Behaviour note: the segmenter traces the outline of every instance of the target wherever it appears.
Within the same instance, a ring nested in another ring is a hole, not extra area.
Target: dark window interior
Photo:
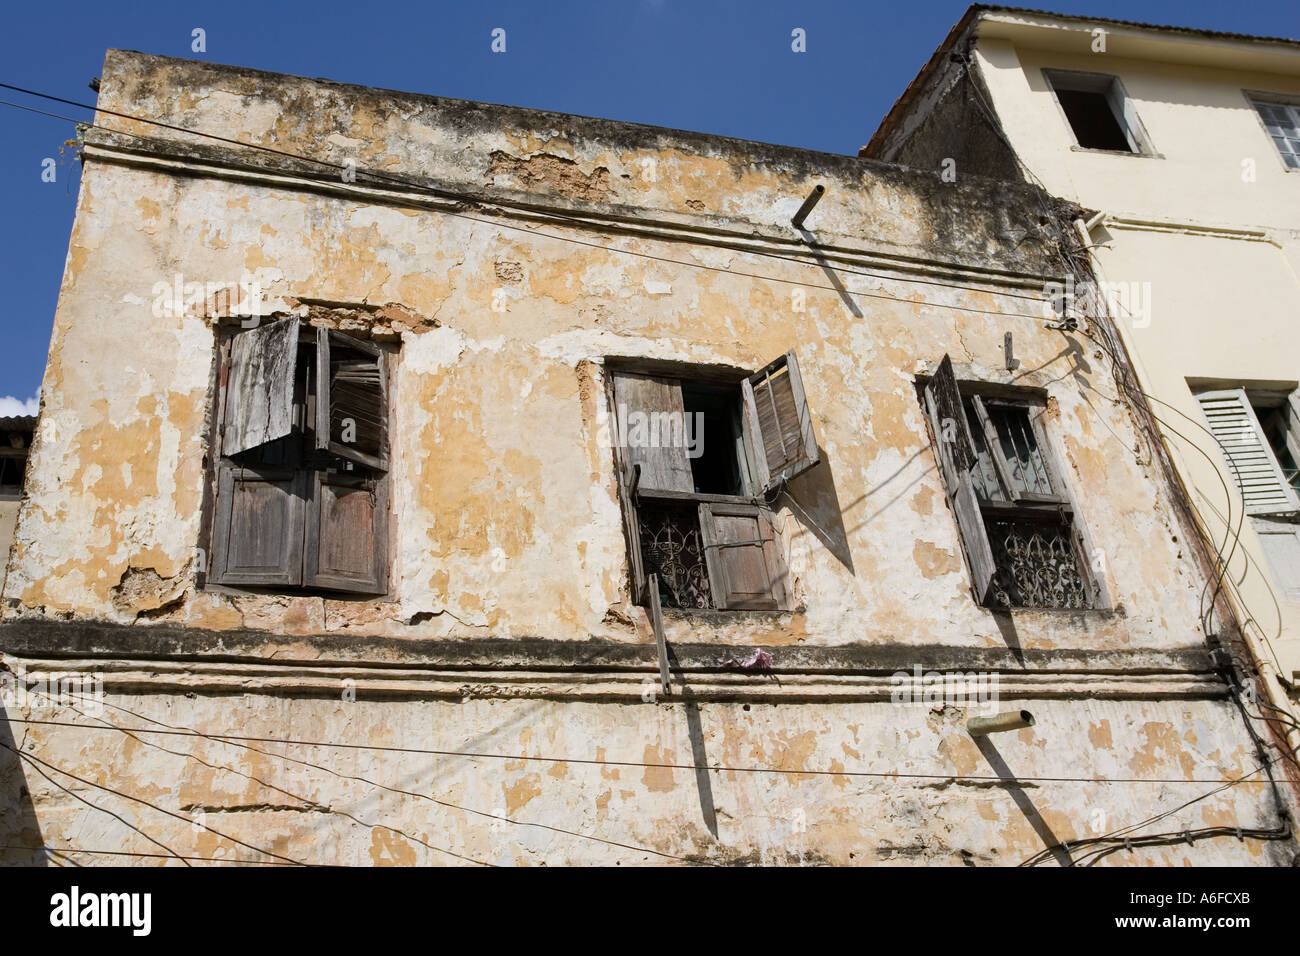
[[[0,494],[9,497],[17,496],[21,493],[25,472],[28,450],[32,436],[31,429],[16,428],[12,429],[0,429]]]
[[[1287,447],[1288,422],[1285,409],[1276,407],[1252,406],[1261,427],[1290,487],[1300,495],[1300,468]]]
[[[22,457],[6,457],[0,457],[0,492],[12,494],[20,493],[23,480],[26,459]]]
[[[1134,152],[1105,92],[1056,89],[1056,94],[1080,147]]]
[[[695,431],[687,434],[697,440],[699,456],[690,459],[696,494],[744,495],[745,491],[739,463],[740,449],[740,391],[736,388],[703,386],[683,383],[682,392],[684,409]]]

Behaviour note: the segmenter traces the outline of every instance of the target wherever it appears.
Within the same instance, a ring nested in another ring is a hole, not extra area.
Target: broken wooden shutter
[[[987,605],[996,573],[996,567],[971,475],[976,457],[959,391],[949,356],[945,354],[936,372],[923,390],[936,445],[936,456],[950,506],[957,520],[960,538],[971,576],[976,600]]]
[[[285,469],[250,469],[224,462],[219,468],[218,491],[214,513],[213,555],[211,579],[216,584],[265,586],[296,585],[302,583],[306,480],[306,472]]]
[[[384,353],[375,345],[335,331],[321,328],[317,330],[316,448],[383,472],[388,469],[388,408]]]
[[[745,426],[748,431],[759,486],[763,492],[769,491],[781,481],[790,479],[813,467],[819,460],[819,452],[814,435],[795,352],[791,350],[742,383],[745,414]]]
[[[698,507],[701,535],[715,608],[727,609],[783,610],[787,608],[786,567],[770,513],[766,508],[745,504],[701,503]]]
[[[1241,493],[1247,515],[1287,514],[1297,511],[1300,507],[1260,426],[1243,388],[1202,393],[1197,395],[1211,431],[1228,461],[1229,470]]]
[[[640,466],[639,489],[643,492],[664,491],[695,492],[694,479],[687,452],[685,430],[686,421],[681,386],[677,379],[616,371],[613,375],[615,402],[616,442],[629,469]]]
[[[637,482],[636,471],[616,458],[617,465],[621,470],[618,482],[618,491],[627,542],[631,597],[633,604],[640,605],[644,603],[646,596],[646,580],[640,538],[640,522],[635,498]]]
[[[230,373],[227,384],[222,439],[222,454],[234,455],[289,435],[293,426],[293,407],[295,372],[298,351],[299,319],[292,317],[235,334],[231,344]]]
[[[308,509],[303,584],[308,587],[381,595],[387,590],[387,481],[348,473],[316,471],[311,478],[314,484]]]

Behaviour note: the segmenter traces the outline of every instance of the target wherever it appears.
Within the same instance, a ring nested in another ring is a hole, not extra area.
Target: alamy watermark
[[[911,672],[899,671],[891,675],[891,703],[930,707],[948,705],[959,707],[982,707],[990,714],[995,712],[999,696],[999,674],[995,672],[953,672],[927,671],[918,663]]]
[[[1146,328],[1151,325],[1152,317],[1151,283],[1132,281],[1075,282],[1073,277],[1067,277],[1064,282],[1046,282],[1043,291],[1047,298],[1044,304],[1044,313],[1047,318],[1055,320],[1078,314],[1100,314],[1102,305],[1114,320],[1130,322],[1133,328]]]
[[[697,412],[646,412],[638,410],[629,411],[626,405],[620,403],[617,408],[617,420],[614,441],[618,448],[684,448],[689,459],[699,458],[703,453],[704,414]]]
[[[176,273],[171,280],[160,280],[153,285],[151,292],[153,296],[152,313],[155,318],[179,318],[188,314],[246,318],[246,327],[256,327],[266,298],[259,277],[247,272],[234,281],[187,282],[182,273]]]
[[[36,676],[29,676],[25,668],[19,666],[12,670],[0,671],[0,697],[6,710],[35,711],[75,706],[87,715],[96,716],[102,713],[104,704],[103,674],[72,671],[44,672]]]

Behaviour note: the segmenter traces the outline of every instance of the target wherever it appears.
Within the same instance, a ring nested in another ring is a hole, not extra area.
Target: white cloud
[[[0,417],[11,417],[37,415],[39,408],[39,396],[34,396],[24,401],[12,396],[1,396],[0,401]]]

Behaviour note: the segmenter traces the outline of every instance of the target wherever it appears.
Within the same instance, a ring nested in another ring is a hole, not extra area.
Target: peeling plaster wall
[[[1051,200],[1030,186],[989,182],[944,184],[932,173],[772,146],[112,52],[102,77],[101,105],[313,157],[425,178],[443,189],[483,196],[491,208],[324,177],[318,169],[100,115],[105,124],[158,139],[92,133],[43,391],[44,405],[4,594],[8,654],[22,626],[64,621],[58,654],[95,651],[88,669],[135,656],[148,661],[109,702],[185,728],[305,739],[634,761],[984,775],[997,764],[964,734],[962,712],[833,699],[837,678],[811,669],[801,686],[744,674],[750,688],[791,702],[748,704],[733,686],[708,705],[650,704],[595,686],[592,668],[573,663],[571,686],[523,701],[481,662],[441,679],[476,690],[408,690],[405,701],[296,692],[229,668],[231,659],[278,666],[292,685],[295,668],[355,658],[428,670],[417,648],[458,641],[581,642],[593,649],[654,647],[644,611],[631,605],[605,402],[605,359],[622,355],[754,369],[795,347],[823,462],[792,483],[777,520],[799,611],[666,616],[667,639],[683,655],[729,646],[775,648],[778,669],[804,651],[846,652],[859,672],[879,652],[941,666],[948,650],[1075,663],[1030,703],[1041,723],[996,745],[1016,774],[1214,778],[1251,769],[1252,745],[1208,666],[1167,662],[1203,649],[1200,576],[1158,473],[1134,453],[1141,442],[1104,358],[1085,338],[1044,329],[1043,280],[1059,277]],[[161,318],[152,307],[155,282],[234,282],[258,274],[273,312],[311,302],[354,303],[355,322],[400,345],[393,396],[391,600],[221,592],[196,585],[218,322],[209,303]],[[333,752],[323,764],[482,810],[716,862],[1018,862],[1044,844],[1014,785],[722,773],[569,764],[421,762],[365,751]],[[182,738],[179,757],[129,737],[97,750],[80,730],[12,724],[29,751],[95,779],[117,780],[275,852],[320,863],[446,862],[449,858],[369,821],[378,820],[479,860],[526,863],[665,859],[417,803],[313,769]],[[975,606],[914,385],[948,352],[960,377],[1035,386],[1048,394],[1047,429],[1089,534],[1110,607],[1085,613],[1019,612],[1006,619]],[[1186,785],[1044,786],[1027,798],[1058,838],[1084,833],[1098,805],[1120,826],[1193,797]],[[119,845],[111,819],[74,805],[27,774],[38,819],[17,840]],[[1224,840],[1146,851],[1136,862],[1277,862],[1284,849]],[[1188,810],[1179,826],[1271,821],[1267,794],[1250,784]],[[1104,700],[1079,700],[1115,678],[1084,673],[1091,656],[1157,660],[1173,691],[1126,685]],[[808,224],[836,262],[824,268],[802,251],[788,218],[816,182],[828,192]],[[173,819],[158,819],[150,833],[204,856],[229,854],[231,844]],[[216,650],[158,684],[185,652],[150,634],[211,634]],[[91,626],[125,625],[114,650],[89,648]],[[1013,331],[1019,371],[1004,370],[1003,333]]]
[[[448,757],[379,750],[225,742],[200,738],[14,725],[19,744],[49,763],[75,766],[86,780],[120,787],[127,777],[132,795],[183,814],[184,821],[96,790],[87,794],[181,856],[275,862],[250,846],[294,861],[338,865],[439,865],[464,863],[450,853],[496,865],[682,863],[1015,865],[1043,850],[1045,833],[1062,842],[1109,832],[1175,808],[1214,784],[1053,782],[1033,778],[1087,775],[1062,764],[1058,748],[1066,740],[1088,755],[1087,769],[1107,776],[1211,779],[1250,772],[1255,765],[1230,708],[1210,702],[1058,701],[1037,712],[1037,726],[976,745],[961,722],[976,711],[880,704],[813,707],[705,705],[690,720],[678,705],[647,703],[622,707],[613,721],[609,704],[546,701],[348,702],[262,696],[125,698],[109,695],[100,717],[111,724],[134,728],[184,727],[203,733],[497,754],[504,759]],[[105,813],[95,813],[30,773],[31,798],[42,813],[23,828],[14,814],[0,830],[4,844],[168,853]],[[1276,865],[1288,863],[1293,847],[1228,836],[1124,851],[1105,857],[1102,865]],[[1159,821],[1159,832],[1222,826],[1271,827],[1264,784],[1248,782]],[[688,768],[701,756],[728,769],[699,776]],[[85,721],[76,710],[42,710],[42,719]],[[32,852],[2,850],[0,862],[28,862]],[[1000,781],[986,753],[1020,783]],[[860,774],[934,774],[917,780]],[[90,854],[72,854],[80,863],[104,862]],[[788,773],[741,772],[756,765]]]
[[[1082,338],[1045,330],[1033,289],[887,273],[845,276],[858,318],[814,263],[778,261],[697,238],[690,242],[607,235],[553,223],[540,230],[424,210],[214,178],[195,178],[94,159],[88,161],[46,379],[46,401],[6,596],[9,612],[304,633],[533,636],[643,641],[627,599],[626,566],[602,389],[605,356],[638,356],[754,368],[796,347],[825,463],[793,484],[779,523],[802,613],[736,617],[736,624],[670,620],[670,639],[774,643],[934,642],[937,622],[947,644],[1002,645],[993,615],[972,605],[955,525],[944,501],[913,379],[949,351],[963,376],[1003,380],[1002,333],[1012,330],[1021,367],[1016,383],[1044,387],[1051,398],[1048,427],[1101,558],[1114,611],[1023,615],[1025,647],[1198,645],[1198,577],[1182,550],[1161,490],[1133,457],[1134,424],[1115,400],[1107,362]],[[702,155],[685,153],[692,136],[570,118],[586,135],[547,134],[509,125],[521,111],[348,91],[332,85],[230,70],[218,85],[205,65],[110,54],[103,86],[106,104],[276,144],[279,149],[332,153],[338,140],[327,124],[351,123],[363,163],[386,169],[412,168],[466,188],[537,189],[533,202],[586,198],[636,200],[645,216],[686,209],[690,195],[762,229],[781,223],[815,180],[831,183],[815,220],[818,241],[877,255],[907,251],[921,267],[972,263],[1038,279],[1055,274],[1045,196],[1022,186],[939,184],[935,176],[857,160],[713,139]],[[393,601],[369,602],[222,593],[194,588],[216,323],[201,307],[178,319],[153,315],[154,284],[180,273],[188,280],[227,282],[257,271],[276,309],[306,299],[397,305],[409,320],[383,329],[400,337],[395,403]],[[713,267],[696,268],[592,248],[592,242]],[[656,182],[641,180],[642,158],[655,164]],[[792,289],[807,293],[803,313],[793,310]],[[690,229],[727,225],[711,213]],[[774,153],[759,165],[743,151]],[[537,159],[571,153],[573,164]]]

